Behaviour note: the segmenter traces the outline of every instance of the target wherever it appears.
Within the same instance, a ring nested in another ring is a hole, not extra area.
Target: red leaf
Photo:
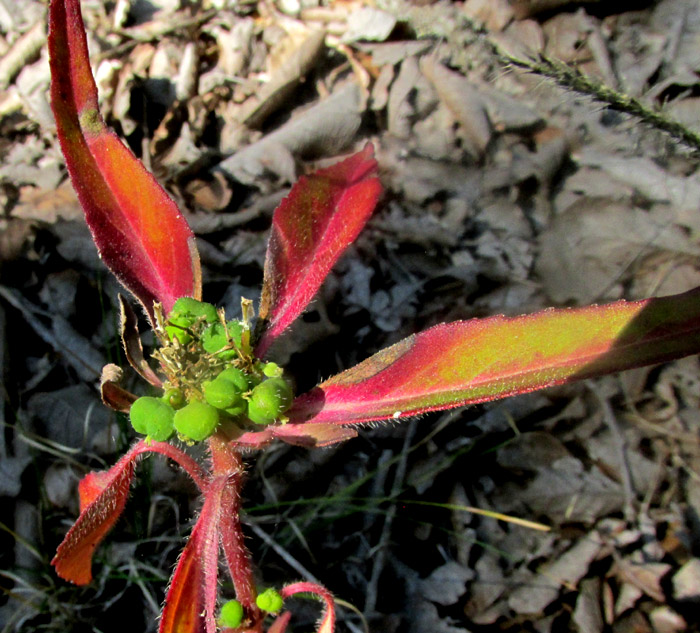
[[[293,423],[308,419],[315,423],[354,423],[407,416],[505,397],[559,384],[673,359],[700,351],[700,288],[684,294],[636,302],[619,302],[608,305],[573,309],[548,310],[530,315],[510,318],[502,316],[439,325],[404,340],[376,354],[358,365],[331,378],[312,391],[297,398],[289,415]]]
[[[81,585],[87,584],[92,580],[91,565],[94,551],[119,518],[125,506],[134,472],[135,460],[144,452],[155,452],[163,454],[177,462],[194,480],[200,488],[206,487],[204,471],[188,456],[169,444],[158,442],[147,443],[141,440],[109,470],[90,473],[83,478],[79,485],[80,507],[80,515],[59,546],[52,562],[58,575],[65,580]]]
[[[260,317],[268,321],[267,329],[257,347],[256,354],[262,356],[274,340],[306,307],[339,257],[354,240],[367,221],[377,202],[381,189],[376,173],[377,164],[373,157],[373,147],[369,142],[363,150],[335,165],[303,177],[295,184],[290,193],[275,211],[266,259],[260,313]]]
[[[219,520],[223,495],[229,476],[223,475],[213,479],[206,491],[204,505],[186,546],[181,555],[171,581],[161,619],[159,633],[216,633],[215,614],[217,587],[219,533]]]
[[[60,545],[52,561],[58,575],[65,580],[81,585],[88,584],[92,579],[91,567],[93,552],[113,526],[121,514],[126,502],[134,472],[134,460],[136,456],[131,451],[125,455],[107,472],[90,473],[81,481],[79,487],[81,512],[76,522],[69,531]]]
[[[106,264],[119,279],[141,301],[152,320],[154,300],[161,302],[167,313],[177,298],[184,296],[200,297],[201,281],[199,262],[192,232],[176,206],[152,176],[105,124],[98,110],[97,90],[91,73],[84,27],[78,0],[52,0],[50,5],[48,42],[52,80],[51,95],[58,136],[71,178],[99,252]]]

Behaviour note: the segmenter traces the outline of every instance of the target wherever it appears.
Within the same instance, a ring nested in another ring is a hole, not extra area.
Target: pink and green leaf
[[[700,288],[687,293],[661,298],[573,309],[551,309],[530,315],[515,317],[502,316],[443,324],[407,338],[322,383],[312,391],[297,398],[289,414],[292,422],[348,424],[402,417],[520,394],[550,386],[664,361],[700,352]]]
[[[212,480],[205,494],[205,500],[198,520],[180,557],[171,581],[161,619],[159,633],[216,633],[217,628],[215,618],[218,566],[219,533],[222,499],[228,479],[225,474]]]
[[[376,173],[377,164],[373,156],[373,146],[368,143],[364,149],[343,161],[330,167],[302,177],[275,211],[266,258],[260,316],[267,326],[255,352],[261,357],[273,342],[304,310],[318,290],[331,268],[349,245],[354,241],[375,208],[381,189]]]
[[[88,584],[92,579],[92,557],[97,547],[112,528],[121,514],[128,498],[130,486],[133,478],[136,459],[142,454],[148,452],[157,452],[163,454],[177,462],[183,469],[187,471],[200,488],[204,488],[207,484],[205,473],[194,460],[170,444],[159,442],[148,443],[141,441],[134,445],[110,470],[90,473],[83,478],[79,485],[80,515],[59,546],[52,562],[58,575],[65,580],[81,585]]]
[[[167,313],[179,296],[201,297],[201,281],[199,261],[192,232],[177,207],[154,178],[106,125],[99,112],[97,89],[91,72],[86,39],[79,0],[52,0],[50,4],[48,41],[51,73],[51,99],[60,143],[72,181],[101,257],[116,276],[139,299],[152,319],[154,301],[161,302]]]

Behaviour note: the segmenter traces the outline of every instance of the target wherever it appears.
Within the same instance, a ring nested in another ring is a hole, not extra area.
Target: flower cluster
[[[231,320],[201,299],[200,264],[192,232],[172,200],[102,120],[98,110],[97,90],[91,72],[79,0],[51,0],[49,43],[52,105],[65,162],[102,259],[142,306],[160,344],[152,356],[159,366],[155,370],[143,355],[135,313],[121,298],[123,343],[129,364],[162,395],[137,398],[120,386],[121,369],[109,364],[103,372],[102,395],[106,405],[129,414],[135,432],[145,435],[109,471],[90,473],[80,483],[80,516],[59,547],[53,562],[59,576],[77,584],[90,583],[93,553],[122,513],[138,459],[145,453],[158,452],[175,461],[191,476],[204,497],[201,511],[173,575],[160,623],[160,633],[214,633],[218,626],[250,633],[262,633],[267,615],[275,614],[269,632],[284,633],[290,617],[282,602],[299,593],[314,593],[325,605],[317,633],[331,633],[336,622],[332,596],[324,587],[306,581],[258,594],[240,523],[240,493],[243,482],[242,449],[261,448],[275,439],[310,447],[329,445],[355,437],[357,423],[396,419],[488,400],[700,352],[700,290],[665,298],[575,309],[552,310],[514,318],[500,316],[441,324],[397,343],[296,397],[281,368],[265,359],[272,344],[305,309],[336,261],[359,234],[378,202],[381,192],[372,144],[334,165],[301,178],[274,214],[266,258],[262,297],[255,325],[251,304],[243,300],[243,319]],[[218,608],[218,558],[222,550],[237,596]],[[176,445],[175,436],[186,443],[205,442],[210,456],[205,469]]]

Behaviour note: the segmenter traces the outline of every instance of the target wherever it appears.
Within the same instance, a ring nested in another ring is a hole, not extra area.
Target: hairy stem
[[[608,105],[612,109],[635,116],[645,123],[662,131],[696,151],[700,151],[700,135],[695,132],[679,121],[675,120],[662,110],[654,109],[636,98],[615,90],[588,76],[560,61],[542,56],[537,60],[518,58],[499,51],[501,58],[510,65],[525,69],[535,74],[554,80],[558,85],[589,96]]]
[[[177,463],[193,480],[202,493],[207,486],[209,477],[199,464],[186,454],[174,446],[166,442],[140,440],[129,452],[136,455],[146,452],[155,452],[164,455]]]
[[[252,632],[261,630],[263,619],[262,615],[256,604],[256,593],[249,553],[245,545],[240,517],[241,505],[241,491],[244,481],[244,465],[240,453],[233,448],[222,438],[215,435],[209,441],[214,476],[224,474],[229,478],[223,494],[220,519],[220,529],[221,543],[235,589],[237,598],[241,603],[252,623],[248,630]]]

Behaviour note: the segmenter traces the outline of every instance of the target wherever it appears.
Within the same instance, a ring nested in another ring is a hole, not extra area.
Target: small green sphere
[[[216,408],[205,402],[194,400],[181,409],[175,412],[174,419],[174,426],[179,435],[186,439],[196,441],[201,441],[209,437],[215,430],[219,422],[219,414]]]
[[[251,406],[254,402],[256,407],[264,416],[275,418],[288,409],[291,404],[293,397],[292,389],[284,379],[280,378],[271,378],[264,381],[255,387],[251,394]]]
[[[186,345],[192,341],[192,335],[186,330],[193,324],[193,320],[189,317],[184,315],[179,315],[177,316],[173,316],[169,319],[165,329],[171,339],[177,339],[182,345]]]
[[[248,418],[254,423],[258,425],[267,425],[273,423],[275,420],[275,416],[268,415],[265,410],[256,400],[251,400],[248,402],[247,413]]]
[[[243,615],[244,613],[242,604],[236,600],[230,600],[222,605],[218,621],[219,625],[223,628],[236,628],[240,626],[243,620]]]
[[[243,414],[246,414],[248,410],[248,401],[241,397],[240,401],[230,407],[228,407],[224,410],[226,414],[232,417],[237,417]]]
[[[230,367],[223,370],[217,377],[217,379],[224,379],[234,384],[240,392],[246,392],[251,388],[252,384],[251,376],[239,368],[234,367]]]
[[[175,303],[171,312],[171,317],[175,315],[187,315],[193,317],[203,317],[209,323],[215,323],[218,319],[218,315],[215,307],[211,304],[196,300],[190,297],[180,297]]]
[[[279,592],[272,588],[267,589],[257,596],[256,601],[257,606],[262,610],[268,612],[275,613],[281,610],[283,606],[283,599],[279,593]]]
[[[223,377],[219,376],[214,380],[203,385],[203,391],[206,402],[219,409],[225,409],[239,405],[243,400],[242,395],[242,390],[232,382]]]
[[[174,431],[173,424],[175,412],[172,407],[159,398],[144,396],[136,400],[132,405],[129,412],[130,419],[132,426],[138,433],[146,435],[152,439],[158,441],[165,441],[171,437]]]
[[[185,396],[181,390],[175,388],[171,388],[166,390],[161,399],[167,404],[176,409],[182,408],[186,403]]]
[[[262,372],[266,377],[273,378],[278,378],[282,376],[283,370],[275,362],[269,362],[264,364],[262,368]]]

